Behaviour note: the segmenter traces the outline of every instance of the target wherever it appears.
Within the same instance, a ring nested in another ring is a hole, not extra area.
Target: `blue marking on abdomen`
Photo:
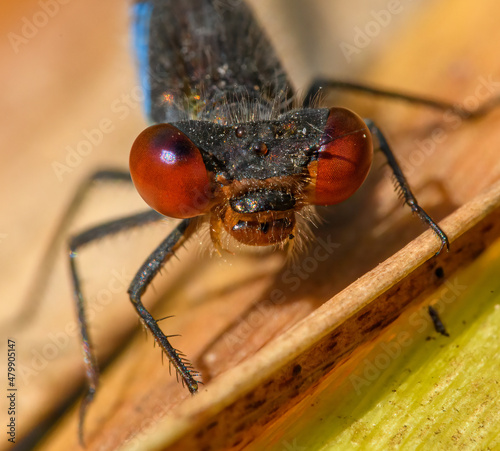
[[[132,29],[132,37],[135,50],[139,78],[144,94],[144,102],[143,107],[148,118],[151,118],[151,91],[149,69],[149,52],[150,30],[150,22],[153,9],[153,5],[148,2],[138,2],[133,4],[132,15],[133,13]]]

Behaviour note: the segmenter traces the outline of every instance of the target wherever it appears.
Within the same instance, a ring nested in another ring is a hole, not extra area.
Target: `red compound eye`
[[[132,147],[130,157],[130,170],[133,182],[142,198],[154,209],[164,215],[179,218],[187,218],[196,216],[207,212],[210,206],[211,195],[209,178],[200,151],[187,136],[171,124],[158,124],[145,129],[137,138]]]
[[[339,108],[332,108],[328,117],[318,154],[318,160],[310,163],[308,167],[314,186],[311,202],[317,205],[331,205],[341,202],[351,196],[361,185],[365,179],[371,166],[373,151],[371,135],[366,125],[360,117],[347,109]]]

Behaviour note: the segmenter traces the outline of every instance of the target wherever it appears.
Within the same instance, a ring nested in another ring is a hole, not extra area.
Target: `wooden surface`
[[[309,274],[292,291],[279,255],[257,261],[244,257],[226,262],[198,255],[196,241],[180,254],[181,261],[167,265],[167,273],[146,297],[156,316],[177,315],[161,325],[169,333],[182,333],[175,343],[202,369],[207,391],[183,405],[189,396],[161,364],[159,352],[141,332],[104,374],[97,398],[89,413],[87,429],[89,449],[115,449],[127,439],[139,444],[147,441],[150,424],[189,419],[180,415],[201,404],[209,409],[219,391],[210,392],[211,383],[250,357],[260,358],[256,352],[348,285],[397,251],[425,229],[399,203],[377,157],[373,171],[362,190],[348,203],[322,215],[329,221],[317,231],[317,237],[340,244],[324,263]],[[93,169],[107,164],[125,167],[129,145],[144,125],[138,101],[118,113],[113,106],[136,87],[126,32],[127,10],[116,0],[107,2],[75,1],[65,6],[16,53],[8,42],[0,49],[10,70],[2,71],[4,94],[1,106],[6,119],[0,131],[4,145],[0,182],[8,195],[2,204],[1,245],[2,271],[2,318],[16,318],[47,242],[79,182]],[[423,3],[421,10],[406,15],[404,28],[397,17],[348,65],[344,60],[339,74],[372,60],[370,70],[358,76],[359,80],[463,102],[486,91],[480,88],[483,79],[500,80],[496,55],[498,6],[493,1],[471,6],[468,1]],[[442,219],[495,182],[500,174],[498,123],[500,116],[496,113],[481,121],[445,130],[445,137],[423,156],[419,149],[444,118],[425,109],[365,99],[348,99],[366,115],[371,114],[387,133],[420,200],[436,219]],[[65,261],[61,257],[33,320],[22,326],[10,320],[4,330],[17,340],[21,365],[18,432],[21,437],[73,396],[84,378]],[[111,355],[128,331],[138,324],[124,293],[133,271],[172,225],[163,223],[147,234],[136,232],[94,245],[81,257],[86,289],[97,313],[92,329],[101,362]],[[140,200],[126,189],[112,187],[91,198],[77,221],[76,228],[141,207]],[[69,146],[75,148],[104,119],[110,119],[114,127],[71,171],[58,178],[53,163],[65,163]],[[76,445],[76,416],[73,408],[41,449],[74,449]],[[40,8],[36,2],[18,2],[0,19],[6,32],[15,31]],[[372,18],[371,7],[351,23],[341,40],[352,39],[354,26],[364,27]],[[270,294],[275,287],[285,292],[285,301],[268,309]],[[430,236],[421,258],[435,250],[438,242]],[[341,58],[337,44],[323,59]],[[379,41],[388,45],[383,57],[378,57]],[[220,379],[237,388],[238,379]],[[298,73],[299,81],[308,76]],[[397,32],[397,39],[387,40]]]

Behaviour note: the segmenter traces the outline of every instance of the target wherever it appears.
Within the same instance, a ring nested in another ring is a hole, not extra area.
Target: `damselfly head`
[[[221,234],[228,234],[235,241],[248,246],[285,246],[299,234],[296,215],[306,207],[313,205],[332,205],[347,199],[359,188],[368,173],[372,159],[372,145],[371,136],[364,122],[356,114],[341,108],[329,109],[304,109],[285,113],[276,119],[225,125],[204,121],[185,121],[172,124],[159,124],[149,127],[139,135],[132,148],[130,159],[131,175],[138,192],[151,207],[164,215],[179,218],[188,218],[207,214],[209,219],[211,238],[217,249],[223,249]],[[310,216],[310,207],[306,216]]]

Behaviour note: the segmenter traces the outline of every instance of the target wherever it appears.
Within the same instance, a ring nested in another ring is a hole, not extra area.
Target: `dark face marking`
[[[249,192],[237,197],[233,197],[229,201],[231,207],[235,212],[243,214],[249,214],[267,211],[281,211],[292,210],[296,203],[296,201],[293,195],[289,193],[270,189],[260,189],[258,190]]]

